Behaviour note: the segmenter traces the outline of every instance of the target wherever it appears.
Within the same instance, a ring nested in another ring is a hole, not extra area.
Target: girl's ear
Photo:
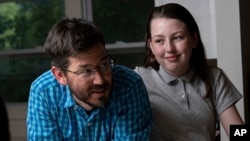
[[[52,65],[51,70],[54,76],[59,83],[63,85],[67,85],[67,82],[64,72],[60,69],[54,66],[53,67]]]
[[[199,38],[197,32],[195,32],[192,37],[193,37],[193,48],[196,48],[198,43]]]
[[[147,41],[148,48],[152,51],[153,55],[154,53],[154,49],[152,45],[152,42],[151,41],[153,40],[149,39]]]

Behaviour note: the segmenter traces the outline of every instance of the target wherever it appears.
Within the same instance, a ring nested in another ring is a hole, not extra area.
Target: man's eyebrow
[[[81,64],[77,67],[82,68],[93,67],[97,67],[89,64]],[[103,57],[97,65],[99,65],[105,61],[106,61],[110,58],[108,56],[104,56],[106,57]]]

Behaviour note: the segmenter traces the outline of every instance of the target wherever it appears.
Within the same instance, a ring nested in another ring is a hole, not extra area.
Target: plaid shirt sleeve
[[[117,120],[116,125],[114,132],[114,141],[148,141],[149,139],[149,135],[151,130],[152,122],[152,116],[151,109],[148,97],[147,91],[143,82],[141,78],[134,72],[130,72],[127,75],[125,71],[123,74],[126,78],[122,79],[124,77],[121,76],[117,77],[121,79],[115,82],[116,83],[121,83],[127,87],[124,92],[120,91],[125,96],[123,100],[120,105],[122,108]],[[126,80],[130,80],[126,83]]]
[[[61,130],[58,130],[57,121],[53,121],[52,118],[51,110],[49,105],[55,103],[49,103],[48,99],[44,97],[44,92],[46,91],[40,91],[42,90],[38,87],[41,86],[46,86],[48,82],[49,81],[46,81],[49,74],[47,73],[44,78],[40,79],[34,83],[31,86],[28,104],[27,123],[28,133],[27,137],[29,141],[37,141],[41,140],[46,141],[56,141],[63,140],[59,132]]]

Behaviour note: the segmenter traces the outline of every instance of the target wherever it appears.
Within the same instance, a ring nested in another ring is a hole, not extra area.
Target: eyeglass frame
[[[103,74],[107,71],[112,69],[114,65],[114,60],[112,59],[106,59],[106,60],[101,62],[98,66],[94,67],[91,68],[90,66],[87,70],[87,67],[85,70],[79,71],[73,71],[68,69],[62,68],[63,71],[66,71],[74,74],[78,76],[79,79],[81,77],[79,77],[82,73],[83,75],[84,76],[82,77],[87,78],[92,76],[92,78],[97,71],[101,74]],[[102,70],[101,66],[105,64],[105,63],[110,67],[105,68],[108,70]],[[90,71],[90,70],[92,71],[88,73],[90,74],[84,74],[84,72],[88,71],[86,70]]]

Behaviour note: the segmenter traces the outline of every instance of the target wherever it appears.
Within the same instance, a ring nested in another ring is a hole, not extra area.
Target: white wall
[[[204,42],[208,58],[213,58],[217,59],[218,66],[224,70],[226,74],[239,91],[243,94],[243,81],[241,53],[240,27],[239,10],[239,0],[208,0],[204,1],[196,0],[155,0],[155,4],[156,6],[170,2],[179,3],[186,7],[190,10],[199,25],[201,32],[202,39]],[[244,119],[244,98],[238,102],[236,106],[239,111],[242,118]],[[226,135],[222,127],[221,141],[229,141],[229,139]]]
[[[217,52],[218,56],[217,60],[218,64],[219,67],[223,68],[229,78],[242,94],[243,94],[243,76],[242,71],[241,48],[241,43],[240,28],[239,1],[237,0],[214,0],[215,4],[216,22]],[[243,97],[236,105],[239,111],[242,118],[244,119],[244,99]],[[225,137],[225,133],[223,131],[222,136],[222,141],[224,141],[229,140]]]

